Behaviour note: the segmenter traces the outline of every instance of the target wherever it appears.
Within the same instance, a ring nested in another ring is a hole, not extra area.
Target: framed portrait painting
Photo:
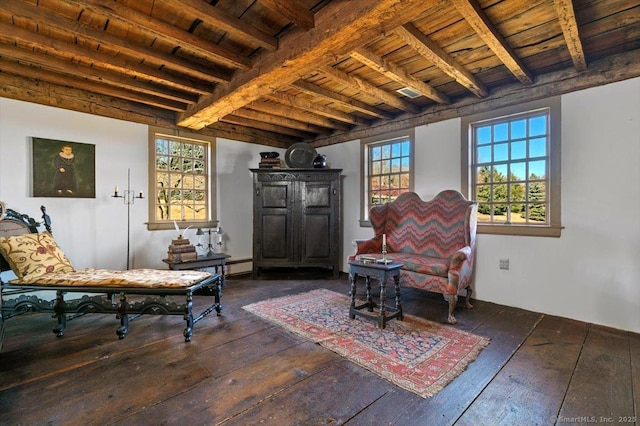
[[[95,198],[95,145],[89,144],[32,137],[33,197],[40,197]]]

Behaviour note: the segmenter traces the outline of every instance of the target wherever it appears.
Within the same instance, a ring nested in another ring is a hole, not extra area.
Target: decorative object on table
[[[191,244],[188,238],[185,238],[180,234],[177,239],[173,239],[171,243],[168,248],[168,255],[167,259],[171,262],[176,262],[193,261],[197,259],[197,254],[195,246]]]
[[[274,169],[279,169],[281,166],[281,160],[278,152],[273,151],[271,152],[260,152],[261,159],[259,163],[259,168]]]
[[[300,142],[292,145],[288,148],[285,154],[285,161],[288,167],[293,168],[312,168],[314,159],[317,157],[317,151],[309,144],[304,142]]]
[[[382,254],[382,258],[378,259],[376,259],[376,262],[379,263],[385,264],[385,265],[394,261],[388,259],[387,256],[387,251],[386,234],[382,234],[382,248],[381,252]]]
[[[221,227],[219,225],[218,227],[209,229],[198,228],[196,234],[198,237],[198,242],[196,245],[197,249],[196,251],[200,253],[205,257],[213,255],[222,253],[224,250],[224,233]],[[206,245],[201,242],[202,235],[208,235],[208,240]],[[212,234],[213,236],[213,243],[212,240]]]
[[[326,156],[321,154],[319,154],[314,158],[313,163],[313,167],[316,168],[325,168],[327,167],[327,163]]]
[[[404,315],[403,321],[391,321],[383,331],[374,323],[362,319],[350,320],[347,314],[349,307],[349,298],[345,295],[323,289],[263,301],[242,307],[248,311],[333,351],[396,385],[425,398],[432,396],[442,389],[465,369],[489,343],[489,339],[445,325],[438,324],[410,315]]]
[[[140,190],[138,195],[135,195],[135,192],[131,190],[130,179],[131,174],[130,169],[128,169],[127,178],[127,188],[121,196],[119,193],[119,189],[117,185],[114,188],[113,198],[122,198],[124,203],[127,207],[127,250],[126,269],[129,270],[130,268],[130,206],[134,204],[136,199],[144,199],[143,192],[144,191]]]
[[[33,137],[32,144],[33,196],[38,197],[95,198],[95,145],[91,144],[55,140]]]

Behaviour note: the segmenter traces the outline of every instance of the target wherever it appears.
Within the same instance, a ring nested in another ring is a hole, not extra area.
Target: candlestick
[[[382,253],[382,263],[386,265],[388,263],[386,255],[387,255],[386,235],[387,234],[383,234]]]

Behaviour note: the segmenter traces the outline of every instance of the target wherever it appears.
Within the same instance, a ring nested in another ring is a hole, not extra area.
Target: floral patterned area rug
[[[329,290],[319,289],[305,293],[266,300],[248,305],[243,308],[296,334],[320,344],[397,385],[424,398],[432,396],[443,388],[463,371],[489,343],[489,339],[459,330],[452,326],[438,324],[413,316],[405,315],[402,321],[395,319],[388,322],[385,329],[379,329],[376,322],[360,317],[349,319],[349,297]]]

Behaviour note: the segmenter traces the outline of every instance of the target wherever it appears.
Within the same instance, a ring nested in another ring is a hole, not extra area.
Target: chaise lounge
[[[17,278],[6,282],[0,276],[0,312],[3,320],[29,312],[51,312],[58,322],[52,331],[59,337],[63,336],[67,321],[89,313],[102,313],[111,314],[121,321],[116,333],[121,340],[128,334],[130,321],[144,314],[163,315],[181,315],[187,323],[183,333],[186,342],[191,341],[195,324],[212,312],[221,313],[220,297],[222,284],[222,274],[185,270],[181,271],[146,269],[119,271],[99,269],[87,269],[75,270],[53,238],[51,232],[51,220],[42,206],[44,232],[39,232],[40,223],[28,216],[8,209],[0,217],[0,272],[12,270]],[[193,296],[196,291],[210,298],[211,304],[198,315],[193,314]],[[56,291],[55,300],[43,300],[35,292]],[[64,300],[68,292],[82,297],[72,300]],[[168,296],[184,297],[182,303],[170,300]]]
[[[386,238],[387,258],[404,264],[400,272],[400,281],[402,286],[416,288],[443,294],[449,304],[448,323],[456,324],[454,312],[460,290],[466,289],[466,306],[472,309],[471,301],[477,220],[477,203],[466,199],[462,194],[454,190],[444,190],[429,201],[424,201],[415,193],[411,192],[402,194],[392,202],[372,207],[369,217],[374,231],[374,238],[355,241],[357,252],[348,259],[355,260],[362,256],[381,258],[383,234]]]

